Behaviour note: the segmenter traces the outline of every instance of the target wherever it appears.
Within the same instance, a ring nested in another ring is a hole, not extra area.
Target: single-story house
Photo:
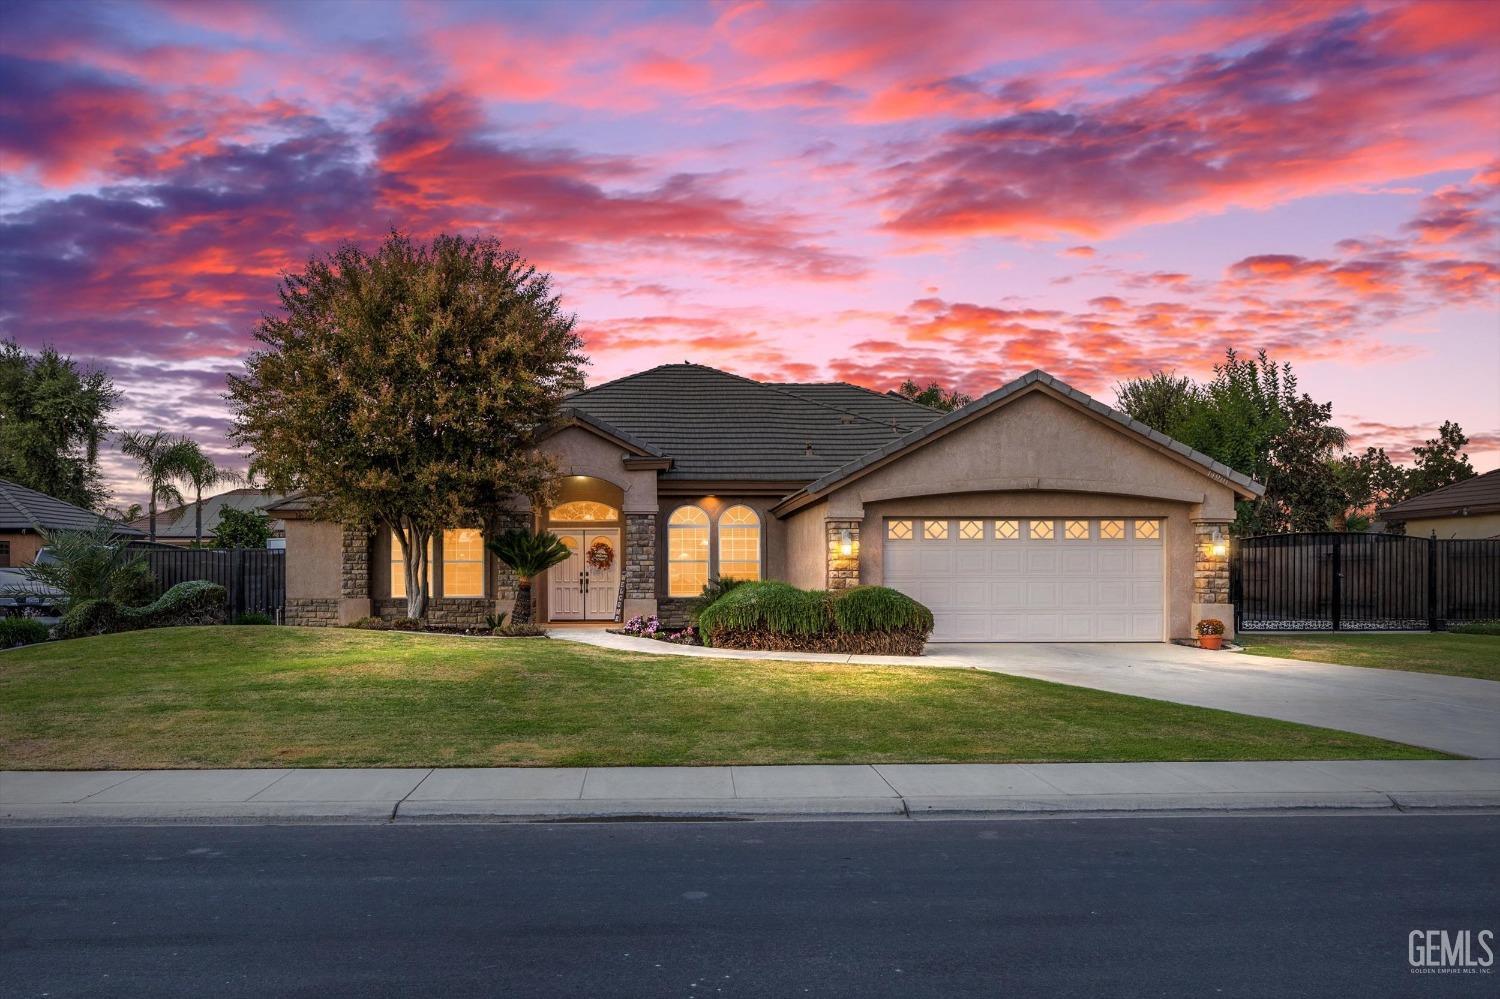
[[[98,514],[7,480],[0,479],[0,568],[27,566],[33,562],[37,552],[45,543],[40,530],[92,530],[102,522],[113,524],[115,536],[133,538],[144,537],[144,532],[122,524],[114,524]]]
[[[286,499],[288,494],[265,489],[249,488],[236,488],[204,499],[199,503],[189,503],[158,512],[157,517],[156,539],[158,543],[187,547],[196,541],[197,507],[202,507],[202,530],[205,543],[209,542],[224,509],[231,508],[248,512],[261,511]],[[273,538],[284,538],[284,522],[273,517],[270,524]],[[143,516],[130,522],[131,526],[145,532],[149,530],[149,516]]]
[[[653,612],[672,624],[711,577],[780,579],[807,589],[882,584],[904,591],[934,610],[934,641],[1159,641],[1189,636],[1198,618],[1231,620],[1227,539],[1237,500],[1262,494],[1261,484],[1035,370],[954,412],[945,413],[847,383],[768,383],[685,362],[657,367],[573,394],[543,445],[561,474],[555,504],[542,510],[518,500],[506,522],[555,532],[577,554],[534,585],[540,622],[613,621]],[[314,520],[306,498],[293,497],[270,511],[286,520],[288,623],[332,625],[370,615],[403,616],[401,548],[388,536]],[[484,548],[478,524],[434,540],[429,619],[438,624],[471,625],[512,606],[515,579]]]
[[[1440,539],[1475,539],[1500,538],[1500,468],[1414,497],[1377,512],[1377,519],[1389,529],[1398,529],[1413,537],[1428,537],[1434,535]]]

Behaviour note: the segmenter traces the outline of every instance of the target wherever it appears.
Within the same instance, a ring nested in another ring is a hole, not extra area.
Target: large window
[[[391,532],[389,540],[391,553],[390,560],[390,592],[392,598],[402,598],[406,597],[405,572],[405,561],[401,544],[395,533]],[[433,595],[433,541],[429,539],[427,553],[427,590],[429,596]]]
[[[719,553],[718,576],[753,581],[761,578],[760,521],[755,512],[748,507],[741,505],[726,509],[719,517]]]
[[[667,537],[668,597],[693,597],[699,595],[708,579],[709,557],[709,517],[700,507],[684,505],[673,512],[668,520]]]
[[[443,560],[442,587],[444,597],[484,597],[484,576],[485,550],[481,531],[477,529],[456,529],[444,531],[442,554]]]
[[[572,501],[555,506],[550,513],[550,520],[557,522],[601,522],[616,521],[620,519],[619,511],[607,504],[591,501]]]

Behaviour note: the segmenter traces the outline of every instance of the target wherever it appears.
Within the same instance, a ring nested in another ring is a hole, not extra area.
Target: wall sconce
[[[1224,557],[1227,553],[1227,541],[1224,537],[1219,527],[1215,526],[1213,529],[1210,547],[1211,554],[1216,557]]]
[[[840,530],[840,537],[839,550],[841,555],[847,557],[853,555],[853,543],[852,530],[845,528]]]

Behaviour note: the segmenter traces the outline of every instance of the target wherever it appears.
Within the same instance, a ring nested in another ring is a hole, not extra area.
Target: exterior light
[[[840,530],[840,554],[846,557],[851,556],[853,552],[853,543],[852,532],[848,527]]]
[[[1224,557],[1227,553],[1227,541],[1222,534],[1220,528],[1216,526],[1213,530],[1210,549],[1213,556],[1218,557]]]

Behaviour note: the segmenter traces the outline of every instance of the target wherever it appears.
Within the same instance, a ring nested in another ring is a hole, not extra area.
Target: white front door
[[[884,583],[929,606],[935,617],[933,641],[1159,641],[1163,640],[1163,521],[1153,518],[926,518],[915,516],[887,520],[884,526]]]
[[[549,585],[549,617],[553,620],[611,620],[615,619],[620,575],[619,531],[614,529],[556,530],[557,537],[572,551],[569,558],[548,571]],[[596,565],[590,565],[590,550],[596,550]]]

